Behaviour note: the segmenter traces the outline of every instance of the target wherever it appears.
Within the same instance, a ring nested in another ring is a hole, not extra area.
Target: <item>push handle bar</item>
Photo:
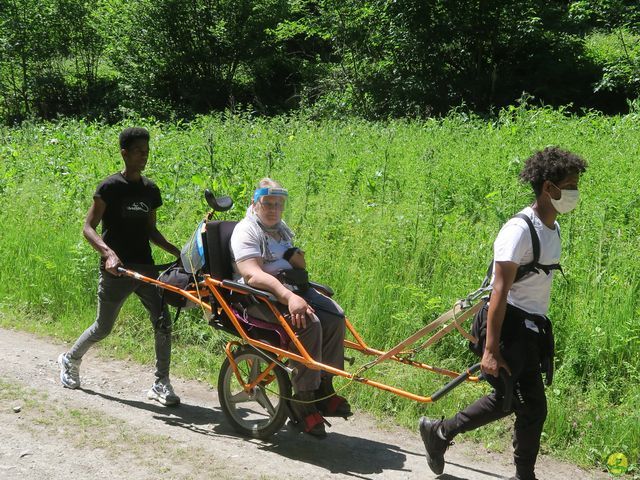
[[[272,302],[278,302],[277,298],[271,293],[251,287],[245,284],[228,280],[223,280],[222,285],[231,289],[240,291],[262,298],[266,299]],[[139,280],[144,280],[150,283],[161,284],[161,282],[146,277],[134,271],[128,270],[122,267],[117,268],[118,273],[126,275]]]
[[[116,271],[120,274],[132,277],[132,278],[139,279],[143,276],[142,275],[138,273],[131,270],[126,269],[122,267],[117,267]]]

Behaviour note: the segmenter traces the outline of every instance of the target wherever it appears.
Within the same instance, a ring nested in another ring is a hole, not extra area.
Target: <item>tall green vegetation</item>
[[[54,118],[72,115],[115,121],[133,113],[165,119],[206,113],[246,105],[260,113],[271,114],[311,106],[317,115],[355,114],[369,118],[442,115],[460,104],[484,114],[514,103],[524,92],[547,105],[595,108],[610,113],[622,112],[640,92],[637,37],[640,33],[640,7],[632,0],[577,0],[566,2],[535,0],[506,0],[498,2],[479,0],[257,0],[142,0],[134,3],[121,0],[0,0],[0,121],[12,123],[31,118]]]
[[[190,123],[145,121],[152,133],[152,154],[147,174],[159,183],[165,203],[158,213],[161,230],[176,244],[184,243],[206,211],[201,191],[205,186],[232,196],[237,204],[226,218],[241,218],[256,180],[267,174],[282,181],[291,194],[286,216],[307,253],[312,277],[332,285],[354,324],[372,346],[389,347],[433,319],[480,283],[491,255],[492,242],[501,224],[533,199],[529,186],[519,184],[516,177],[529,153],[552,143],[582,154],[591,164],[581,183],[582,200],[577,211],[560,218],[564,248],[563,264],[567,278],[555,278],[550,316],[554,321],[557,344],[557,375],[549,391],[550,415],[545,427],[544,448],[589,465],[599,465],[610,452],[621,451],[638,464],[640,437],[640,302],[640,242],[637,153],[640,146],[639,113],[609,118],[594,114],[571,118],[561,111],[511,107],[489,122],[459,112],[438,120],[371,123],[359,120],[316,122],[300,117],[276,117],[269,120],[239,116],[203,116]],[[0,323],[74,339],[93,319],[98,258],[81,236],[81,224],[98,181],[120,167],[116,136],[123,125],[107,126],[86,122],[66,121],[0,129]],[[223,341],[195,311],[176,324],[175,368],[186,374],[214,381]],[[359,406],[394,414],[398,420],[413,427],[417,414],[447,415],[479,395],[485,386],[463,386],[434,405],[422,406],[364,386],[347,386],[349,395]],[[149,363],[153,357],[149,323],[137,302],[129,302],[106,346]],[[462,337],[454,333],[420,357],[427,362],[459,369],[474,361]],[[370,375],[424,393],[431,393],[443,383],[439,376],[383,365]],[[475,433],[488,442],[507,444],[506,423]],[[169,260],[156,251],[158,261]]]

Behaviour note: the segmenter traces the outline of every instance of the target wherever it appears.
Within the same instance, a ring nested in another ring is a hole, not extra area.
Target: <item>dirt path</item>
[[[435,478],[427,467],[418,433],[396,427],[381,427],[369,415],[357,414],[347,422],[336,419],[326,440],[320,441],[284,428],[268,441],[249,440],[236,435],[224,419],[214,390],[204,383],[174,379],[173,383],[183,402],[178,409],[168,409],[146,400],[145,394],[150,382],[151,368],[125,362],[103,359],[90,352],[81,366],[83,390],[72,391],[59,386],[56,357],[65,347],[51,340],[0,328],[0,479],[57,479],[97,477],[136,480],[161,478],[170,479],[290,479],[307,478],[428,479]],[[510,454],[487,454],[476,445],[457,444],[447,454],[447,465],[442,480],[491,480],[508,478],[512,471]],[[544,480],[574,480],[611,478],[605,473],[585,471],[543,456],[539,462],[539,479]]]

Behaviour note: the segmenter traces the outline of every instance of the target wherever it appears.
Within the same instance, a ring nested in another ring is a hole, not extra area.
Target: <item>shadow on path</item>
[[[264,442],[258,446],[262,450],[272,452],[289,459],[315,465],[325,469],[333,474],[339,474],[361,478],[368,478],[368,475],[377,474],[392,470],[410,472],[405,466],[407,455],[420,455],[414,452],[407,451],[395,445],[358,437],[349,436],[330,430],[326,439],[320,440],[299,432],[291,427],[287,427],[275,435],[271,442]]]
[[[274,453],[282,457],[318,466],[333,474],[341,474],[358,478],[367,478],[367,475],[378,474],[391,470],[410,472],[405,466],[407,455],[423,456],[421,452],[412,452],[404,450],[398,446],[369,439],[349,436],[330,430],[327,439],[319,440],[288,427],[284,428],[268,440],[251,439],[238,435],[226,421],[221,410],[183,403],[178,407],[165,407],[157,403],[123,398],[89,389],[79,388],[82,392],[131,407],[151,412],[154,419],[160,420],[169,425],[184,428],[196,433],[208,436],[240,438],[262,450]]]
[[[182,427],[203,435],[218,436],[218,434],[213,430],[212,425],[216,425],[224,422],[224,416],[220,410],[212,408],[207,408],[191,404],[183,403],[176,407],[166,407],[150,400],[147,402],[118,397],[88,389],[80,388],[80,390],[87,394],[96,396],[131,407],[148,411],[154,414],[153,418],[164,422],[169,425]]]
[[[508,480],[509,477],[505,477],[501,475],[484,470],[479,469],[453,462],[448,462],[447,460],[447,465],[453,465],[461,469],[467,470],[471,472],[479,473],[488,477],[504,480]],[[436,478],[439,480],[468,480],[469,477],[461,477],[444,473]]]

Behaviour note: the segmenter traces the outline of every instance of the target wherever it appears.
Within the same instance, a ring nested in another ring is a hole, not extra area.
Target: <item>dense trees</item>
[[[311,106],[319,113],[353,113],[370,117],[428,115],[462,105],[482,113],[514,102],[525,92],[541,103],[619,111],[640,94],[640,8],[635,1],[613,0],[544,1],[540,0],[284,0],[82,0],[0,0],[0,118],[9,122],[32,116],[50,118],[60,115],[85,115],[114,119],[133,111],[146,115],[190,115],[242,104],[268,114],[301,106]]]
[[[59,113],[84,114],[93,110],[102,111],[105,92],[110,89],[108,76],[100,75],[99,68],[104,59],[105,44],[99,28],[100,19],[94,13],[98,0],[92,0],[81,3],[71,0],[60,0],[45,2],[38,0],[0,0],[0,111],[5,120],[18,119],[28,116],[51,117]]]

